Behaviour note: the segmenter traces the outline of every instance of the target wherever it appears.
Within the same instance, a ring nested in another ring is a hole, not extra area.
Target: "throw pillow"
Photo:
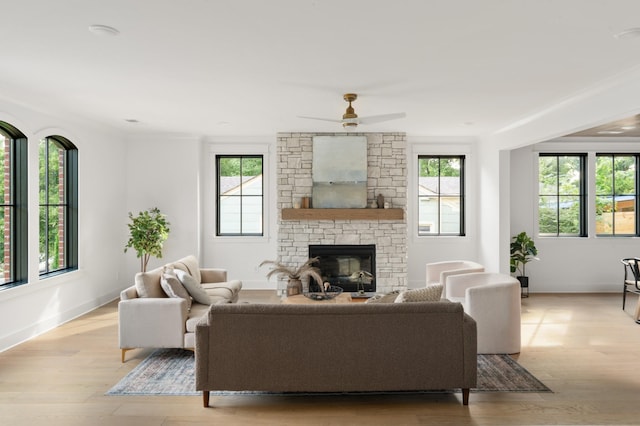
[[[175,268],[175,273],[178,279],[182,284],[194,300],[199,303],[207,305],[211,305],[211,300],[209,296],[204,289],[201,284],[196,281],[193,277],[184,271]]]
[[[161,284],[162,288],[165,292],[170,298],[182,298],[187,300],[187,307],[189,311],[191,309],[192,301],[191,296],[179,280],[175,274],[168,273],[164,273],[161,278]]]
[[[136,274],[134,280],[137,293],[140,298],[165,298],[167,297],[160,285],[160,280],[161,270],[154,270],[147,272],[140,272]]]
[[[393,303],[396,299],[398,295],[400,292],[396,290],[386,294],[377,294],[370,298],[365,301],[365,303]]]
[[[428,286],[424,288],[407,290],[400,293],[395,300],[395,303],[412,302],[426,302],[424,301],[433,302],[440,301],[442,293],[443,287],[441,284],[434,284]]]

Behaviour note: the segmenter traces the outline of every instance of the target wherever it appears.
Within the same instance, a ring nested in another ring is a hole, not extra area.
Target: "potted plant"
[[[521,288],[527,290],[526,294],[528,297],[528,277],[526,274],[525,268],[526,264],[533,260],[540,260],[536,257],[538,252],[534,242],[532,238],[528,236],[526,232],[522,232],[512,238],[510,246],[510,269],[511,273],[517,273],[516,277],[520,282]]]
[[[284,276],[288,278],[287,290],[286,291],[287,296],[291,296],[309,292],[309,279],[312,278],[318,283],[320,288],[323,293],[325,292],[323,281],[318,268],[312,265],[319,260],[318,256],[307,260],[304,264],[297,268],[293,267],[289,267],[279,262],[267,260],[263,261],[259,266],[268,265],[273,265],[273,268],[265,275],[269,279],[272,275]]]
[[[162,212],[157,207],[140,212],[136,217],[129,211],[129,218],[131,222],[128,225],[130,233],[129,239],[124,249],[125,253],[130,247],[136,251],[137,257],[141,259],[141,271],[146,272],[147,265],[151,256],[162,258],[162,253],[163,243],[168,237],[170,229],[169,227],[170,223],[166,220],[166,216]]]

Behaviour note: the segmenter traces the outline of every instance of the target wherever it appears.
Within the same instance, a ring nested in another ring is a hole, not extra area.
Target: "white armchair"
[[[445,296],[446,292],[447,279],[449,276],[477,272],[484,272],[484,266],[476,262],[465,260],[454,260],[450,261],[444,261],[429,263],[426,264],[426,286],[434,284],[442,284],[443,288],[443,297]]]
[[[466,313],[477,321],[477,342],[478,353],[504,353],[508,354],[519,353],[521,349],[521,301],[519,280],[505,274],[480,272],[448,277],[445,296],[448,300],[461,302]]]

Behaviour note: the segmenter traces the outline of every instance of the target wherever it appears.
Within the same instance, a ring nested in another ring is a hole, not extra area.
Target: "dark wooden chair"
[[[622,309],[625,310],[626,299],[627,293],[630,292],[640,295],[640,258],[633,257],[631,258],[625,258],[621,260],[624,266],[623,302],[622,305]],[[640,300],[634,314],[634,320],[638,323],[640,323]]]

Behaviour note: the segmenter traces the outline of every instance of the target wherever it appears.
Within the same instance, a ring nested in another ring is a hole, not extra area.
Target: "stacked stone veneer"
[[[278,195],[278,255],[281,262],[287,265],[296,266],[308,260],[308,245],[313,244],[333,245],[338,244],[376,244],[376,290],[380,293],[407,289],[407,233],[406,216],[407,194],[406,133],[323,133],[319,134],[305,133],[278,133],[277,191]],[[293,207],[293,201],[312,194],[313,136],[349,135],[366,136],[368,151],[368,181],[367,190],[368,206],[381,193],[391,207],[405,210],[404,220],[282,220],[281,209]],[[279,281],[278,290],[284,290],[287,282]]]

